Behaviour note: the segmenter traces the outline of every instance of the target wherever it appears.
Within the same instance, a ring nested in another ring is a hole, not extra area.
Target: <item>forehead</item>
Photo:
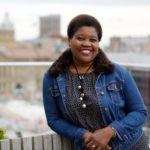
[[[81,26],[83,27],[79,27],[74,34],[74,36],[79,35],[85,35],[96,36],[97,38],[98,34],[97,31],[94,27],[90,26]]]

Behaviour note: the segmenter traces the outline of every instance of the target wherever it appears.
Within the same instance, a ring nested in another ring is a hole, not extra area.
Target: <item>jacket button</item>
[[[100,95],[104,95],[104,91],[102,91],[101,90]]]
[[[108,107],[106,107],[104,108],[106,112],[109,110]]]

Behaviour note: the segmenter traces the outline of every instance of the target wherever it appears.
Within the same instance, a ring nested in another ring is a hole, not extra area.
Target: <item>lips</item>
[[[85,55],[87,55],[91,53],[91,50],[81,50],[81,53]]]

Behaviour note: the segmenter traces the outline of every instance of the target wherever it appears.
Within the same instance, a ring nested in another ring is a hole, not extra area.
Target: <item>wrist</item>
[[[116,129],[111,126],[107,126],[111,129],[112,137],[113,138],[117,136]]]
[[[91,132],[87,131],[83,134],[83,138],[85,138],[91,135]]]

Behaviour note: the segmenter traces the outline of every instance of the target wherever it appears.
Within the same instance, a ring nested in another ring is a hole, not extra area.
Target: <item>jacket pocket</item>
[[[49,88],[49,92],[50,91],[52,96],[55,97],[59,97],[60,96],[60,92],[57,86],[56,86]]]
[[[106,87],[107,90],[109,95],[110,95],[112,102],[116,105],[122,105],[120,104],[124,103],[123,98],[123,91],[122,93],[123,87],[123,83],[120,81],[112,81],[114,82],[110,82]]]

